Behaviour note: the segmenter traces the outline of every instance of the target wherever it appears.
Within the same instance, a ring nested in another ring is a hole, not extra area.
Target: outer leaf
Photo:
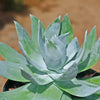
[[[32,41],[30,37],[26,31],[16,22],[15,23],[18,35],[20,48],[22,52],[30,64],[34,65],[35,67],[41,70],[46,70],[46,66],[41,55],[36,52],[38,51],[35,51],[34,46],[32,43]]]
[[[94,77],[83,79],[86,81],[93,84],[100,85],[100,76],[96,76]]]
[[[39,32],[38,27],[38,21],[39,21],[35,16],[31,15],[30,15],[32,23],[32,38],[33,44],[36,50],[36,52],[37,50],[39,54],[40,52],[38,41],[38,30]],[[45,29],[44,25],[40,22],[42,30],[42,33],[44,33]]]
[[[85,81],[93,84],[100,85],[100,76],[96,76],[94,77],[83,79]],[[99,95],[100,97],[100,90],[96,92],[95,95]]]
[[[61,100],[72,100],[70,95],[67,93],[63,93]]]
[[[8,79],[14,80],[17,81],[25,82],[29,81],[27,80],[21,75],[20,68],[21,67],[25,68],[25,67],[19,64],[14,63],[5,61],[0,61],[0,76],[2,76]]]
[[[82,46],[76,56],[75,62],[78,64],[82,59],[84,55],[86,49],[87,37],[87,30],[85,33],[85,37],[84,42]]]
[[[28,84],[26,85],[21,87],[8,92],[0,93],[0,100],[5,100],[5,98],[6,98],[10,100],[60,100],[62,93],[62,91],[55,86],[51,84],[50,84],[43,86],[39,86],[32,84]],[[56,91],[56,95],[55,93]]]
[[[69,19],[67,14],[66,14],[63,19],[62,21],[61,34],[64,34],[69,32],[69,35],[67,37],[67,43],[69,43],[73,38],[73,30]]]
[[[72,95],[79,97],[84,97],[89,96],[95,93],[99,90],[100,90],[100,86],[86,82],[81,80],[73,79],[74,80],[63,82],[65,81],[61,82],[56,82],[57,86],[61,89],[71,94]]]
[[[49,25],[49,26],[46,30],[44,34],[45,34],[46,38],[49,40],[55,35],[59,35],[60,29],[60,15],[53,23]]]
[[[62,91],[56,87],[56,86],[52,84],[48,84],[49,85],[42,86],[40,86],[37,88],[37,92],[33,100],[60,100],[60,99],[62,95]]]
[[[21,87],[13,90],[11,91],[0,93],[0,100],[5,100],[6,97],[8,100],[35,100],[34,97],[34,96],[36,92],[37,86],[32,84],[28,84],[26,85]]]
[[[7,45],[3,43],[0,43],[0,55],[1,53],[2,57],[5,57],[3,58],[7,60],[5,61],[8,61],[21,64],[24,64],[22,65],[27,64],[26,60],[23,56],[13,49]]]
[[[75,37],[69,44],[66,50],[66,55],[68,58],[67,63],[69,61],[75,56],[79,49],[80,48],[78,43],[78,39]]]
[[[87,37],[87,41],[85,53],[83,58],[83,62],[85,58],[86,59],[88,55],[91,51],[95,44],[96,40],[96,27],[94,27],[91,31]]]
[[[83,98],[75,98],[75,97],[71,100],[100,100],[100,95],[97,95],[96,94]]]
[[[99,37],[94,46],[92,50],[91,51],[91,55],[87,57],[89,57],[89,59],[87,61],[89,62],[84,62],[82,67],[80,63],[79,65],[79,69],[80,67],[84,68],[80,70],[81,72],[87,70],[97,63],[100,58],[100,37]]]
[[[49,83],[53,81],[49,76],[45,74],[44,74],[39,73],[41,74],[37,73],[33,72],[35,73],[30,73],[30,72],[23,69],[21,69],[21,72],[24,78],[25,78],[34,84],[35,83],[39,85],[44,85]]]

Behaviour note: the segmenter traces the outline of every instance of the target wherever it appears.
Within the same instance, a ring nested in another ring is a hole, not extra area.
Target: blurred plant
[[[4,100],[6,98],[10,100],[99,100],[100,98],[100,76],[84,79],[77,79],[77,74],[85,71],[91,68],[100,58],[100,37],[96,42],[96,27],[94,27],[91,31],[87,37],[87,30],[85,33],[85,37],[83,45],[80,48],[79,46],[77,37],[73,38],[73,32],[72,28],[68,15],[67,16],[66,14],[61,23],[59,16],[46,30],[45,28],[41,22],[35,17],[31,15],[32,25],[32,40],[26,31],[16,22],[15,23],[18,36],[19,40],[19,46],[24,56],[21,55],[17,52],[4,43],[0,43],[0,54],[4,57],[6,61],[0,61],[0,75],[11,80],[19,81],[22,82],[26,83],[25,85],[19,88],[15,89],[11,91],[5,92],[0,93],[0,100]]]
[[[4,10],[17,10],[15,11],[21,10],[23,2],[23,0],[5,0],[4,4],[5,2],[4,6]]]

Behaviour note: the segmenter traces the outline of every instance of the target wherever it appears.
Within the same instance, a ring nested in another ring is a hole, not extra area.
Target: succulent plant
[[[3,43],[0,43],[0,52],[1,56],[7,61],[0,61],[0,75],[8,79],[25,83],[27,83],[21,87],[18,88],[11,91],[4,92],[0,93],[0,100],[100,100],[100,76],[97,76],[89,78],[83,79],[79,79],[75,76],[79,73],[83,72],[91,68],[100,58],[100,39],[99,37],[97,41],[96,39],[96,28],[95,26],[87,36],[87,30],[85,33],[85,38],[83,43],[81,47],[79,47],[78,41],[77,37],[73,38],[73,32],[71,24],[67,14],[66,14],[62,20],[61,22],[59,16],[51,25],[50,24],[46,30],[44,26],[35,16],[31,15],[32,25],[32,40],[29,35],[23,28],[16,21],[15,23],[19,41],[19,46],[23,54],[23,55],[20,54],[16,51],[7,45]]]

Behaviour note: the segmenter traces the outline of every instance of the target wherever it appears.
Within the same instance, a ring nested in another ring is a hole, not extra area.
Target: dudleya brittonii
[[[0,43],[0,54],[4,57],[6,61],[0,61],[0,75],[11,80],[18,81],[26,83],[26,85],[11,91],[5,92],[0,93],[0,100],[99,100],[100,98],[100,92],[96,92],[100,90],[100,76],[98,76],[82,80],[76,78],[77,74],[89,69],[100,59],[100,37],[96,42],[96,28],[94,27],[91,31],[87,37],[87,30],[85,33],[85,37],[84,42],[80,49],[77,37],[73,38],[73,32],[72,27],[67,14],[66,14],[62,21],[60,21],[60,17],[58,17],[46,30],[45,28],[41,22],[35,17],[31,15],[32,25],[32,40],[26,31],[16,22],[15,23],[18,36],[19,40],[19,46],[24,56],[21,55],[7,45],[2,43]]]

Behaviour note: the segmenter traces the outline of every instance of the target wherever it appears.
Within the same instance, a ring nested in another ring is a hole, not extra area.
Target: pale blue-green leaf
[[[85,53],[82,60],[84,61],[87,57],[88,55],[91,51],[95,44],[96,40],[96,27],[93,27],[93,28],[89,34],[88,33],[87,40]]]
[[[95,85],[100,85],[100,76],[94,76],[96,77],[87,78],[83,80],[86,81],[90,83],[97,84]]]
[[[91,52],[90,59],[86,69],[89,69],[90,68],[98,62],[100,58],[100,37],[99,37],[94,46]]]
[[[38,86],[37,90],[36,95],[35,95],[33,100],[61,100],[62,92],[61,90],[54,85],[52,84],[47,84],[49,85],[42,86]]]
[[[7,45],[3,43],[0,43],[0,53],[3,58],[7,61],[8,61],[16,63],[22,64],[24,64],[22,65],[27,64],[25,57],[24,57],[16,51]]]
[[[30,15],[32,23],[32,38],[33,44],[36,50],[36,52],[37,50],[39,54],[40,52],[38,41],[38,30],[39,32],[38,25],[39,24],[38,21],[39,21],[35,16],[31,15]],[[41,26],[41,30],[43,34],[42,35],[44,34],[45,29],[44,25],[40,22]]]
[[[44,34],[45,34],[46,38],[49,40],[55,35],[59,35],[60,31],[60,15],[53,23],[49,25]]]
[[[79,73],[85,70],[87,66],[90,59],[90,54],[88,54],[87,58],[83,61],[81,61],[78,65],[78,73]]]
[[[42,34],[40,22],[39,20],[39,26],[38,31],[39,29],[38,36],[38,41],[41,53],[44,59],[45,59],[45,55],[46,57],[45,52],[45,47],[44,42],[42,38]]]
[[[93,84],[100,85],[100,76],[96,76],[94,77],[83,79],[85,81]],[[99,95],[100,97],[100,90],[95,93],[95,94]]]
[[[61,82],[56,82],[56,85],[61,89],[67,92],[72,95],[79,97],[84,97],[89,96],[95,93],[100,90],[100,86],[94,84],[81,80],[74,79],[70,81],[66,81],[64,82],[65,81]]]
[[[67,14],[66,14],[63,19],[61,25],[61,34],[64,34],[69,32],[69,35],[67,37],[67,43],[69,43],[73,38],[73,31],[72,26]]]
[[[76,62],[72,61],[71,62],[64,66],[63,71],[63,73],[61,77],[59,78],[64,81],[66,80],[70,80],[76,77],[78,72],[78,68]]]
[[[73,97],[73,99],[71,100],[100,100],[100,95],[93,94],[93,95],[82,98]]]
[[[82,46],[79,50],[76,56],[75,62],[78,64],[82,59],[84,55],[86,49],[87,39],[87,32],[86,30],[85,35],[84,42]]]
[[[50,73],[49,76],[50,76],[55,80],[59,81],[63,81],[70,80],[76,77],[78,72],[78,69],[76,63],[73,61],[64,66],[63,71],[62,69],[61,73]]]
[[[71,60],[76,54],[79,50],[80,47],[79,46],[77,37],[75,37],[68,45],[66,49],[66,55],[68,58],[67,62]]]
[[[61,70],[66,59],[66,57],[65,53],[66,53],[64,49],[66,49],[63,47],[65,47],[61,41],[56,39],[55,41],[53,40],[51,40],[55,43],[50,42],[52,41],[47,41],[46,39],[45,49],[46,53],[45,62],[47,66],[48,69],[51,70],[57,71]]]
[[[86,61],[89,61],[84,63],[83,61],[83,66],[81,66],[81,65],[80,63],[79,68],[82,67],[81,70],[80,69],[81,72],[87,70],[97,63],[99,61],[100,57],[100,37],[99,37],[91,51],[90,55],[87,57],[90,58]]]
[[[63,93],[61,100],[72,100],[71,96],[67,93]]]
[[[46,68],[46,66],[41,55],[38,53],[37,52],[35,49],[35,48],[31,39],[27,32],[25,31],[23,27],[21,27],[16,21],[15,23],[17,32],[19,40],[19,45],[22,52],[26,58],[29,63],[33,65],[37,68],[43,70],[47,69]]]
[[[4,92],[0,93],[0,100],[5,100],[5,98],[6,98],[10,100],[36,100],[34,98],[37,88],[37,86],[33,84],[28,84],[26,85],[25,85],[19,88],[15,89],[11,91]]]
[[[23,82],[27,82],[28,80],[25,79],[22,75],[20,71],[20,67],[27,68],[23,65],[19,64],[5,61],[0,61],[0,76],[4,77],[11,80],[19,81]]]
[[[65,44],[66,44],[66,40],[68,35],[69,35],[69,31],[68,33],[62,34],[57,37],[61,40],[59,41],[61,41]]]
[[[21,70],[22,76],[34,84],[35,83],[39,85],[45,85],[53,81],[48,75],[44,74],[34,73],[36,72],[33,73],[23,69],[22,67]]]

